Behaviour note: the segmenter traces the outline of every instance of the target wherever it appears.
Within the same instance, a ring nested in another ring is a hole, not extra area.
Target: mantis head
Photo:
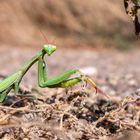
[[[47,53],[49,57],[56,49],[56,46],[50,44],[46,44],[43,46],[43,50],[45,54]]]

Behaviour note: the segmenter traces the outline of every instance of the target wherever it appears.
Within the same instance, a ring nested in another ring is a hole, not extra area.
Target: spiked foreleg
[[[52,86],[56,87],[56,85],[60,85],[58,84],[62,83],[69,78],[69,77],[79,71],[77,70],[69,70],[53,78],[49,80],[47,80],[47,76],[46,67],[45,63],[42,57],[39,58],[38,67],[38,82],[40,87],[54,87]]]
[[[65,80],[62,82],[58,84],[48,86],[50,87],[48,88],[65,88],[73,86],[78,83],[82,81],[81,78],[77,77],[76,78],[72,78],[67,80]]]
[[[95,88],[96,92],[99,91],[99,90],[96,85],[94,81],[92,79],[85,75],[81,72],[80,71],[75,69],[69,70],[49,80],[47,80],[46,67],[45,63],[42,57],[39,58],[38,67],[38,80],[39,86],[44,88],[45,87],[54,88],[58,87],[62,88],[66,88],[74,85],[82,81],[86,81],[87,82],[94,88]],[[74,78],[70,78],[70,77],[75,74],[77,74],[79,75]]]

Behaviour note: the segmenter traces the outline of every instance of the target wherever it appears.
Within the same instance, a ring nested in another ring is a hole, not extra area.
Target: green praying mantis
[[[56,46],[52,45],[48,44],[50,45],[45,44],[47,45],[44,45],[42,50],[40,51],[24,65],[15,73],[1,81],[0,84],[0,102],[3,102],[6,98],[8,93],[13,89],[15,93],[15,95],[18,95],[19,89],[19,85],[23,77],[29,69],[34,63],[38,62],[38,83],[41,88],[46,88],[44,87],[53,88],[66,88],[74,85],[82,81],[85,81],[91,84],[96,90],[100,91],[97,87],[93,80],[87,76],[83,74],[82,73],[82,72],[76,69],[72,69],[65,72],[49,80],[47,78],[46,64],[44,60],[45,53],[46,54],[49,56],[51,56],[54,51],[56,50]],[[75,78],[70,78],[70,77],[75,74],[78,74],[78,76],[73,77]]]

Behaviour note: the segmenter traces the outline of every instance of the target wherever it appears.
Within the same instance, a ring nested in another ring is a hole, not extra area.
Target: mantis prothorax
[[[42,50],[40,51],[24,65],[15,73],[1,81],[0,84],[0,102],[3,102],[10,91],[12,89],[14,89],[15,94],[18,95],[19,87],[19,85],[23,77],[29,69],[34,63],[38,62],[38,83],[40,87],[45,88],[45,87],[52,88],[66,88],[74,85],[82,81],[85,81],[91,84],[96,90],[96,93],[98,89],[96,85],[93,80],[92,80],[87,76],[81,73],[79,70],[73,69],[67,71],[49,80],[47,78],[46,65],[44,59],[45,54],[47,54],[49,56],[56,50],[56,46],[52,45],[44,45]],[[70,77],[75,74],[79,74],[79,75],[73,78],[70,78]]]

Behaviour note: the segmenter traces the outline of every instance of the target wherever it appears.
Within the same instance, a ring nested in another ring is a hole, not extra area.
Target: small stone
[[[82,67],[84,68],[80,68],[80,71],[85,74],[88,75],[97,75],[98,73],[97,69],[94,67]]]
[[[131,80],[129,80],[128,83],[129,86],[137,86],[137,81],[133,79]]]
[[[113,86],[117,86],[119,79],[117,76],[114,76],[110,78],[109,77],[108,82]]]
[[[132,79],[134,77],[133,74],[130,73],[126,75],[125,78],[127,80]]]
[[[135,93],[136,95],[140,96],[140,88],[136,90]]]
[[[23,138],[23,140],[29,140],[29,138]]]

